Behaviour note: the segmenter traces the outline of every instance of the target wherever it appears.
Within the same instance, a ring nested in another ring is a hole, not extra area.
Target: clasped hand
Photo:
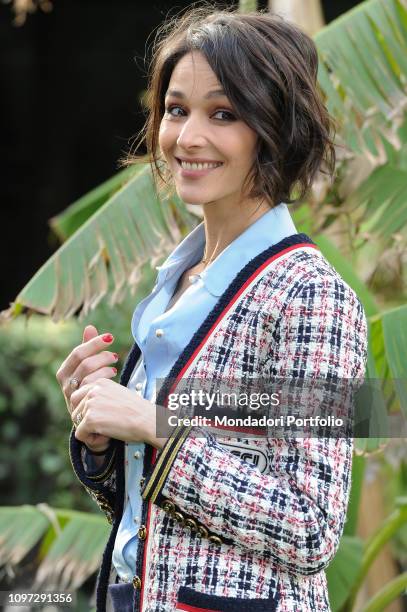
[[[146,442],[159,448],[163,445],[155,439],[155,414],[156,406],[122,385],[109,379],[117,373],[115,369],[107,365],[113,361],[117,361],[117,354],[104,350],[113,339],[109,334],[99,335],[95,327],[90,325],[84,329],[83,343],[74,348],[57,372],[56,377],[61,387],[70,416],[76,428],[75,437],[86,444],[93,451],[102,451],[107,449],[111,437],[126,442]]]
[[[76,428],[75,437],[86,444],[90,435],[95,434],[128,442],[150,442],[154,420],[153,404],[139,396],[133,391],[109,379],[101,378],[94,382],[83,385],[71,394],[70,401],[72,409],[71,415],[72,421],[76,423],[77,416],[80,415],[80,421]]]

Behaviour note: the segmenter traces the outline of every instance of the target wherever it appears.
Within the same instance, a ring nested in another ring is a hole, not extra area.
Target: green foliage
[[[405,205],[407,197],[407,120],[406,112],[407,38],[407,6],[404,0],[370,0],[364,2],[320,30],[315,37],[320,59],[318,81],[325,96],[328,109],[335,118],[338,128],[336,140],[344,148],[337,148],[338,160],[333,184],[320,184],[310,200],[311,212],[311,236],[321,232],[338,246],[360,278],[373,293],[376,301],[387,308],[399,306],[405,303],[407,283],[405,260],[407,249],[407,209]]]
[[[118,191],[122,188],[125,184],[142,166],[132,166],[121,171],[116,174],[108,180],[96,187],[73,203],[64,211],[50,220],[50,225],[54,232],[60,239],[62,243],[71,236],[102,206]]]
[[[146,265],[154,265],[162,259],[163,254],[172,250],[184,235],[196,225],[197,218],[188,212],[186,205],[175,194],[160,201],[149,163],[141,163],[137,171],[121,173],[118,178],[113,177],[67,209],[64,214],[53,219],[52,224],[61,237],[67,235],[67,240],[37,272],[20,293],[10,308],[2,312],[2,319],[8,321],[23,313],[37,312],[50,315],[55,323],[78,314],[85,316],[103,301],[112,308],[126,300],[137,289],[142,278],[142,268]]]
[[[21,504],[29,500],[34,503],[47,501],[52,504],[70,507],[93,508],[82,492],[73,475],[67,452],[67,444],[70,422],[64,400],[55,377],[57,369],[67,354],[78,340],[78,329],[76,323],[69,323],[56,325],[41,317],[33,317],[27,322],[17,320],[12,326],[0,328],[0,340],[2,347],[0,355],[0,412],[2,424],[2,444],[0,448],[0,487],[3,504]]]
[[[404,572],[386,584],[367,604],[363,609],[362,612],[382,612],[400,595],[406,592],[407,586],[407,572]]]
[[[80,509],[95,509],[95,505],[84,492],[73,473],[68,456],[68,440],[71,424],[62,394],[55,375],[59,367],[75,346],[82,342],[82,331],[88,322],[94,324],[100,333],[110,332],[116,337],[112,347],[119,355],[122,363],[133,342],[130,326],[131,316],[135,306],[151,289],[157,274],[148,265],[143,267],[143,276],[135,296],[130,297],[112,309],[103,303],[81,322],[75,319],[68,322],[55,324],[50,319],[34,314],[26,320],[21,318],[6,326],[0,326],[0,341],[2,348],[0,355],[0,413],[2,436],[2,443],[0,447],[0,493],[3,503],[14,504],[47,502],[52,505]]]
[[[42,587],[52,590],[64,589],[69,591],[79,589],[100,566],[103,550],[110,531],[110,526],[103,515],[53,508],[45,504],[39,504],[38,506],[24,505],[20,507],[0,507],[0,567],[11,567],[22,562],[29,553],[33,553],[33,564],[37,569],[34,588],[39,591]]]
[[[355,580],[355,576],[359,571],[362,564],[363,552],[363,543],[360,538],[353,536],[348,536],[344,535],[341,540],[339,548],[332,563],[328,567],[326,571],[329,593],[330,604],[333,612],[340,611],[347,599]]]
[[[403,497],[396,500],[396,507],[392,513],[385,519],[380,527],[363,545],[363,554],[360,565],[351,574],[352,578],[350,591],[347,599],[343,607],[344,612],[352,612],[354,608],[356,597],[372,564],[388,541],[407,524],[407,497]],[[370,602],[367,603],[365,611],[376,612],[385,608],[379,606],[379,601],[382,605],[391,603],[403,590],[407,585],[407,571],[405,573],[386,585],[380,593],[375,595]]]

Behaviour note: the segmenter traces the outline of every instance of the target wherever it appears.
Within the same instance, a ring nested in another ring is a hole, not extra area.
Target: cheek
[[[228,133],[224,132],[220,135],[219,142],[219,149],[224,152],[225,156],[235,164],[242,168],[252,165],[256,152],[256,147],[257,137],[255,133],[246,126],[242,126],[237,129],[230,130]]]
[[[164,131],[162,128],[162,126],[161,125],[159,130],[158,137],[158,142],[160,150],[163,151],[165,148],[165,138]]]
[[[159,142],[160,148],[163,152],[169,149],[173,145],[177,138],[176,130],[174,130],[174,127],[169,126],[167,122],[162,122],[160,126],[158,138]]]
[[[256,149],[257,137],[255,133],[251,130],[246,128],[242,132],[240,137],[241,149],[241,153],[245,158],[248,164],[252,162],[256,154]]]

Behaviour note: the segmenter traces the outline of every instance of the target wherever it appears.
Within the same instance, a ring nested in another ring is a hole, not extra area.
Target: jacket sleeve
[[[96,502],[105,515],[110,524],[114,518],[114,510],[116,506],[116,462],[117,450],[115,442],[112,442],[107,450],[103,463],[100,467],[94,468],[91,456],[87,451],[86,446],[75,438],[75,428],[73,427],[70,434],[69,447],[70,458],[75,474],[85,488],[88,493]]]
[[[346,437],[268,438],[269,472],[262,474],[259,470],[222,447],[212,435],[202,428],[179,425],[165,444],[142,487],[142,496],[172,513],[178,513],[198,523],[200,535],[212,534],[212,541],[229,543],[267,555],[288,572],[306,575],[317,573],[327,566],[336,553],[343,530],[350,490],[353,438]],[[367,324],[362,305],[351,288],[339,278],[326,277],[305,283],[289,303],[273,329],[266,330],[267,352],[264,371],[278,377],[358,379],[356,387],[363,383],[367,352]]]

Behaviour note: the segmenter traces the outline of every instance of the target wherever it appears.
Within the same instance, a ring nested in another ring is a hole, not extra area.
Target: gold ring
[[[74,422],[76,426],[79,426],[83,418],[83,416],[81,412],[79,412],[76,416]]]
[[[75,389],[75,390],[79,388],[80,384],[80,381],[75,377],[74,377],[70,379],[69,384],[71,388]]]

